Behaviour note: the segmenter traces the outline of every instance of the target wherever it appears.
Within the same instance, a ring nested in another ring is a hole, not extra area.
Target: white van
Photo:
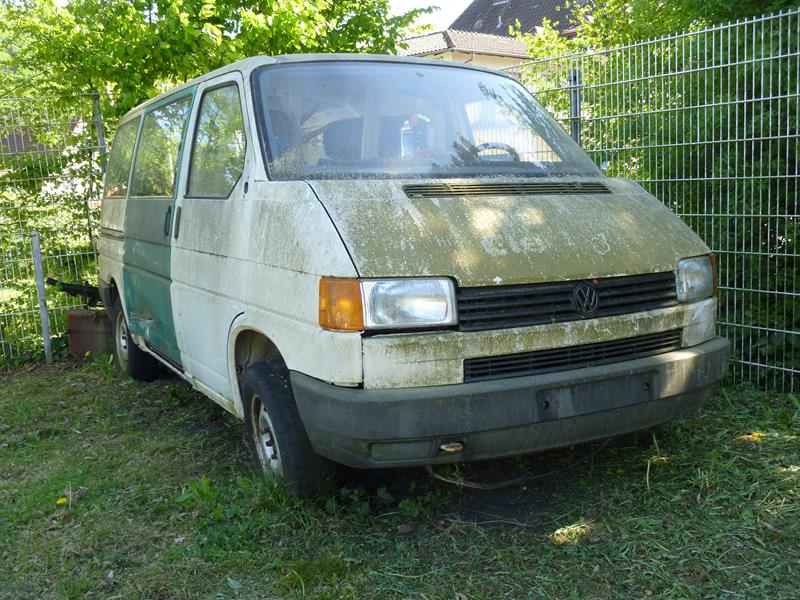
[[[198,78],[132,110],[119,123],[106,175],[100,244],[100,290],[113,318],[117,359],[135,379],[152,380],[165,366],[244,421],[255,460],[265,471],[279,474],[296,493],[312,493],[329,479],[333,462],[364,468],[438,464],[533,452],[647,428],[682,416],[708,397],[727,370],[728,342],[715,336],[716,288],[715,260],[708,247],[661,203],[631,181],[607,178],[520,84],[501,73],[442,61],[362,55],[302,55],[250,58]]]

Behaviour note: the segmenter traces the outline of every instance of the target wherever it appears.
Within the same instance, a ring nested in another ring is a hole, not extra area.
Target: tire
[[[289,380],[289,373],[284,363],[278,359],[269,359],[251,365],[244,372],[242,388],[247,443],[257,468],[268,477],[280,477],[290,492],[302,497],[314,496],[330,487],[336,481],[337,469],[335,464],[314,452],[298,412]]]
[[[112,328],[114,339],[114,358],[117,366],[135,380],[151,382],[158,378],[160,374],[160,366],[156,359],[139,348],[133,341],[128,330],[125,315],[118,297],[114,302],[111,312]]]

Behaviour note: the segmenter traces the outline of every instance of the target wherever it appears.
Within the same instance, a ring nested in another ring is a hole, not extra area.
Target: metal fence
[[[98,188],[100,177],[98,158],[105,146],[97,96],[72,96],[64,98],[0,98],[0,361],[37,355],[43,348],[42,324],[36,290],[32,241],[34,232],[38,232],[41,243],[43,274],[66,282],[96,281],[96,248],[93,240],[99,208]],[[52,334],[59,338],[66,330],[66,315],[69,310],[85,306],[79,298],[69,297],[54,287],[48,287],[46,293]]]
[[[720,332],[732,341],[735,376],[775,390],[800,390],[800,263],[798,259],[798,178],[800,171],[800,8],[611,49],[535,60],[510,69],[581,143],[598,165],[606,166],[610,175],[633,178],[685,220],[717,254],[720,273]]]

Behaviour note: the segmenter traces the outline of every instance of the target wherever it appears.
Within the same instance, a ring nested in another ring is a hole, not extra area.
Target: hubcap
[[[126,367],[128,360],[128,338],[126,321],[122,310],[120,310],[117,316],[115,329],[116,329],[115,341],[117,357],[121,367]]]
[[[274,429],[268,414],[263,405],[262,401],[258,397],[254,397],[252,401],[254,410],[252,412],[254,422],[253,427],[255,438],[255,443],[261,465],[265,473],[283,475],[281,460],[278,451],[278,445],[274,435]]]

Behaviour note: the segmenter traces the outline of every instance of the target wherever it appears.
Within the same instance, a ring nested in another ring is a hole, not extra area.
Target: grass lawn
[[[608,446],[585,464],[536,483],[500,491],[469,491],[431,480],[423,470],[350,473],[341,490],[312,502],[288,498],[276,484],[262,481],[252,472],[238,421],[176,379],[137,384],[102,366],[65,363],[52,368],[32,367],[0,375],[0,598],[403,598],[472,600],[480,598],[699,597],[765,598],[796,597],[800,588],[800,401],[791,395],[771,395],[742,387],[727,387],[690,419],[658,429],[648,443]],[[465,467],[457,475],[486,480],[523,471],[540,472],[577,459],[587,447]]]

